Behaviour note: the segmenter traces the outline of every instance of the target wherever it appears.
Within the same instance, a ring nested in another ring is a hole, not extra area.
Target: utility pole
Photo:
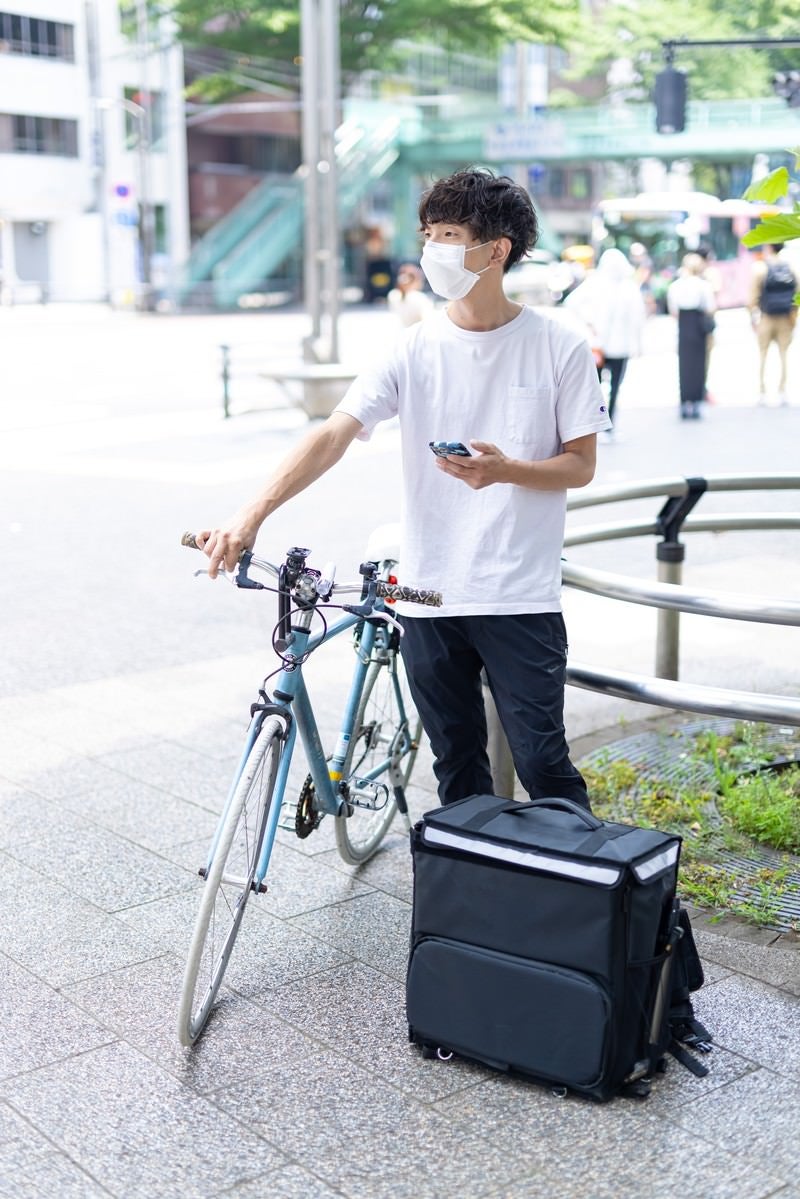
[[[149,180],[150,152],[152,141],[152,95],[149,84],[149,60],[150,50],[147,0],[136,0],[137,49],[139,61],[139,83],[142,103],[138,106],[141,110],[138,120],[139,201],[140,241],[142,287],[139,306],[144,310],[149,310],[153,303],[151,269],[155,238],[154,210],[151,201]]]
[[[339,257],[338,177],[335,148],[335,133],[339,123],[340,89],[339,0],[301,0],[301,58],[303,170],[305,197],[304,274],[305,303],[311,318],[311,331],[303,343],[304,357],[309,362],[338,362]],[[326,326],[323,337],[323,316]]]

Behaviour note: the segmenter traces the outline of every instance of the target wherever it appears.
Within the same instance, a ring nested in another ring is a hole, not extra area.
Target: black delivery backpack
[[[410,1037],[428,1057],[453,1053],[603,1101],[621,1093],[647,1095],[650,1079],[672,1047],[670,1010],[673,952],[689,923],[675,896],[681,840],[677,835],[599,820],[569,799],[549,798],[521,803],[482,794],[428,812],[411,831],[414,874],[413,925],[407,979],[407,1014]],[[694,1019],[682,970],[682,1013],[687,1042],[706,1052],[710,1036]],[[697,1074],[708,1073],[682,1046],[675,1046],[680,1060]],[[694,990],[703,980],[698,961],[689,987]]]

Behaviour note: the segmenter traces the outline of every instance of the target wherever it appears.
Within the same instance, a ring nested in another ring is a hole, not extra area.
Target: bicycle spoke
[[[280,721],[272,720],[264,725],[252,749],[235,792],[206,878],[186,967],[179,1016],[179,1035],[183,1044],[192,1044],[200,1034],[213,1008],[251,892],[271,808],[282,743]]]
[[[395,786],[405,789],[415,760],[420,733],[419,721],[411,700],[400,657],[393,650],[385,663],[374,662],[368,670],[343,773],[352,792],[358,788],[357,779],[371,779],[389,789],[389,797],[384,806],[375,808],[353,805],[353,815],[336,817],[337,848],[345,861],[355,864],[365,861],[374,853],[386,834],[397,811]]]

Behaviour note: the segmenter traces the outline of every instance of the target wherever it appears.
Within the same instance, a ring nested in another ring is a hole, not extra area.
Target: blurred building
[[[0,0],[0,199],[0,269],[5,303],[41,300],[111,300],[118,304],[154,304],[168,295],[175,270],[188,254],[189,236],[182,55],[165,18],[148,18],[145,0]]]

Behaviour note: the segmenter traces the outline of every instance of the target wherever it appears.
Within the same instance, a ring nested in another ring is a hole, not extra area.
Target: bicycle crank
[[[305,839],[320,825],[323,813],[319,812],[315,806],[315,786],[311,775],[309,773],[304,782],[299,795],[295,815],[294,831],[299,839]]]

